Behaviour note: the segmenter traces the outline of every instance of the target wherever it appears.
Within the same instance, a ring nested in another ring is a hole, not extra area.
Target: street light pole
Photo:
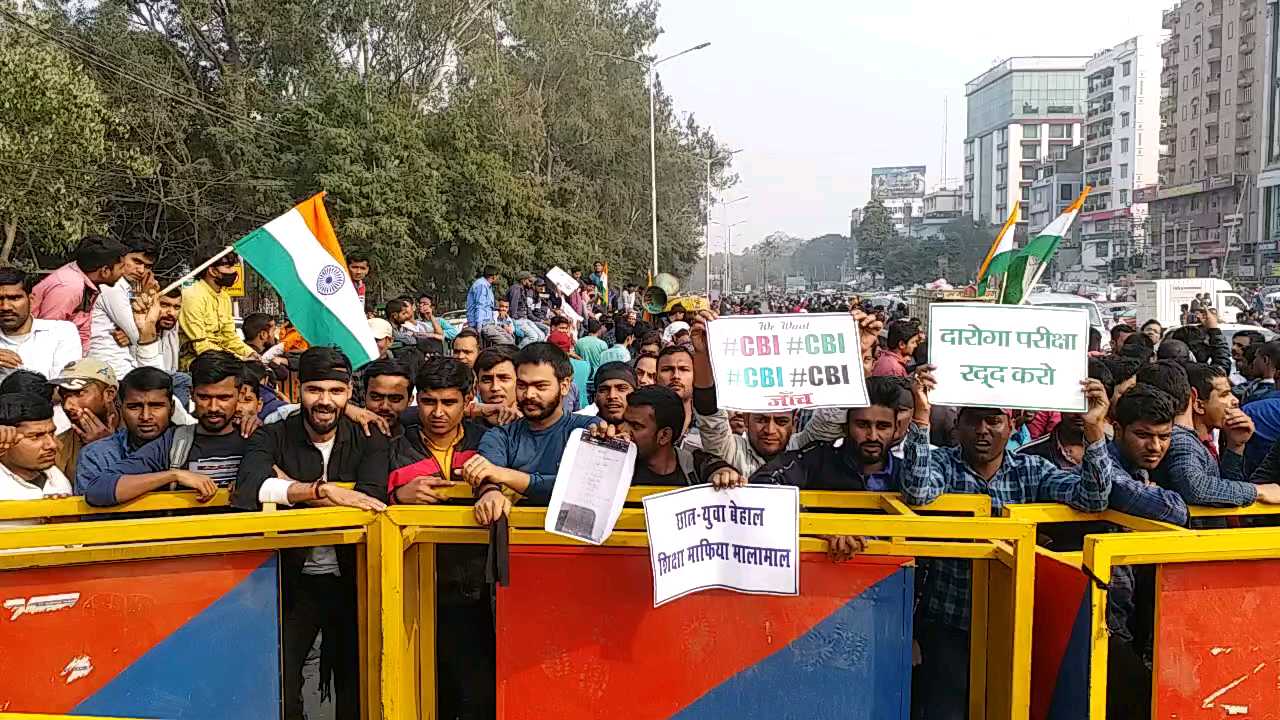
[[[599,55],[621,61],[633,63],[645,68],[648,76],[649,88],[650,165],[652,266],[652,272],[654,279],[659,273],[656,180],[656,66],[660,64],[691,52],[703,49],[709,46],[711,42],[705,42],[679,52],[651,62],[621,56],[599,51],[589,51],[595,55]]]
[[[711,170],[714,163],[728,158],[735,154],[739,153],[742,149],[735,149],[716,156],[698,158],[706,164],[706,209],[704,215],[704,241],[705,263],[705,287],[709,298],[711,287],[710,281],[711,275],[710,254],[710,226],[712,222],[710,218],[710,212],[713,201],[712,197]]]
[[[731,293],[732,283],[732,253],[731,246],[732,228],[746,222],[745,219],[726,226],[726,267],[725,294]]]

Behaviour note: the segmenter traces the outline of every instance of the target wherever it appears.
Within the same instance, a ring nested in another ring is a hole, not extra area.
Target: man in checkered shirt
[[[994,515],[1007,503],[1060,502],[1089,513],[1106,510],[1116,468],[1106,449],[1105,425],[1109,404],[1106,389],[1099,380],[1089,379],[1081,383],[1088,405],[1084,418],[1085,451],[1080,472],[1063,471],[1042,458],[1005,451],[1012,428],[1009,412],[996,408],[965,407],[960,410],[955,431],[958,448],[936,448],[929,445],[930,405],[927,392],[935,386],[929,366],[916,373],[914,418],[905,440],[905,460],[901,479],[904,498],[910,505],[926,505],[945,493],[989,494]],[[967,714],[971,588],[971,562],[960,560],[936,560],[928,562],[917,617],[916,637],[922,658],[916,677],[928,681],[913,683],[913,718],[932,720],[962,720]]]

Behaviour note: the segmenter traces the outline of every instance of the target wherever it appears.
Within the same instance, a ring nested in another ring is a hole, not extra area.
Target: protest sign
[[[719,406],[725,409],[747,412],[783,412],[794,409],[820,407],[865,407],[867,399],[861,359],[860,332],[849,313],[821,314],[729,316],[713,320],[708,326],[708,346]]]
[[[1088,377],[1089,316],[1086,309],[969,303],[935,303],[929,307],[929,354],[937,386],[930,394],[931,402],[941,405],[971,406],[1084,412],[1087,406],[1080,383]]]
[[[576,280],[568,273],[557,266],[551,268],[546,274],[547,279],[551,281],[564,295],[569,295],[578,290],[580,286],[580,282]]]
[[[632,478],[636,452],[635,446],[624,438],[594,438],[581,428],[571,433],[558,470],[544,525],[544,531],[599,545],[611,534],[624,506]]]
[[[718,587],[750,594],[798,595],[799,591],[798,520],[800,491],[794,486],[764,485],[718,490],[706,484],[645,497],[644,506],[654,584],[654,607],[694,592]]]

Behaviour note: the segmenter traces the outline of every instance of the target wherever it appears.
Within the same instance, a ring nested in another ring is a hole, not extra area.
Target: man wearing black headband
[[[311,347],[300,356],[298,369],[302,411],[258,430],[249,441],[232,496],[233,507],[257,512],[268,501],[284,507],[313,506],[344,506],[375,511],[386,510],[388,462],[388,437],[376,431],[369,436],[343,413],[352,393],[350,360],[338,349],[330,347]],[[337,548],[330,546],[282,551],[284,702],[286,720],[299,720],[304,717],[301,696],[303,665],[318,633],[323,630],[320,685],[323,691],[336,684],[335,717],[339,720],[355,720],[360,717],[358,651],[354,547],[348,545]],[[336,484],[355,482],[357,490],[348,490]]]
[[[628,406],[628,396],[637,388],[638,384],[635,371],[627,362],[607,362],[598,367],[595,377],[594,403],[576,413],[582,415],[594,415],[603,419],[610,425],[618,425],[624,422],[624,415]]]

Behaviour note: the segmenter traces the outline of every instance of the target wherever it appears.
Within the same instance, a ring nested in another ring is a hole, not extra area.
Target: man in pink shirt
[[[923,334],[917,321],[903,319],[888,324],[886,348],[879,356],[872,372],[872,376],[887,376],[908,377],[907,364],[911,361],[913,353],[923,338]]]
[[[80,336],[83,352],[88,353],[92,307],[99,294],[99,284],[111,285],[118,281],[123,272],[122,258],[128,252],[120,242],[105,237],[90,235],[81,240],[74,253],[74,260],[53,271],[36,285],[31,294],[32,316],[43,319],[72,321],[76,326]]]

